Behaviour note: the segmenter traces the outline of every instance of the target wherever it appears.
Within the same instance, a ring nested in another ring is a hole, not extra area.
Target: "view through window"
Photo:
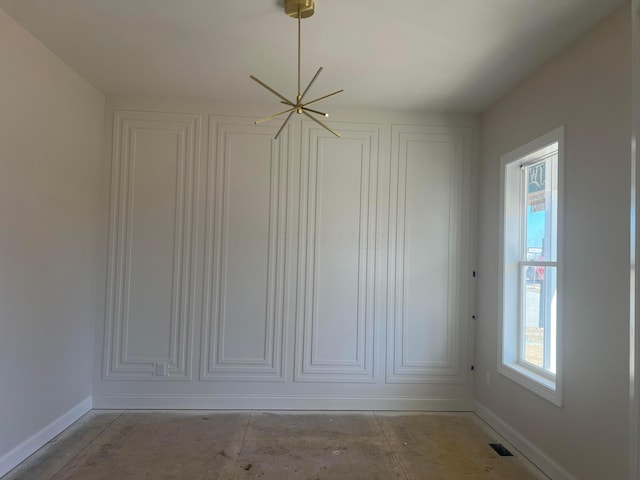
[[[499,372],[559,405],[560,397],[557,380],[558,368],[559,296],[558,281],[559,202],[561,195],[559,176],[563,149],[562,144],[564,131],[561,127],[511,152],[502,157],[503,179],[501,200],[503,216],[502,263],[502,316]]]
[[[555,374],[556,368],[555,330],[556,325],[557,263],[556,233],[557,189],[554,184],[557,168],[557,142],[533,155],[543,158],[524,166],[521,170],[525,186],[522,199],[523,209],[523,248],[521,252],[521,283],[524,287],[521,291],[523,308],[521,329],[522,339],[520,360]]]

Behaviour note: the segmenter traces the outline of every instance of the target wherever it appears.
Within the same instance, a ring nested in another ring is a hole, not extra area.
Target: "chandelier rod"
[[[298,4],[298,83],[297,98],[297,102],[299,102],[301,97],[300,89],[301,81],[301,6],[302,5]]]

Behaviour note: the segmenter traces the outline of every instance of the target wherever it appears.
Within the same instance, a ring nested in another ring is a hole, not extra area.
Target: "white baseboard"
[[[6,454],[0,457],[0,478],[7,473],[38,450],[52,439],[71,425],[81,417],[92,409],[93,402],[91,395],[84,400],[17,446]]]
[[[575,480],[577,479],[556,463],[537,447],[485,406],[474,400],[474,412],[517,449],[532,463],[553,480]]]
[[[474,404],[472,399],[434,399],[404,398],[337,397],[309,397],[230,395],[94,395],[93,404],[95,409],[190,409],[205,410],[209,409],[250,410],[381,410],[419,411],[473,411]]]

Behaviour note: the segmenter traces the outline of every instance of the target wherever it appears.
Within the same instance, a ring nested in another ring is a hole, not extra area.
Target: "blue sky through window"
[[[545,211],[532,212],[532,206],[527,206],[527,246],[530,248],[542,248],[544,238],[546,219],[545,217],[546,213]]]

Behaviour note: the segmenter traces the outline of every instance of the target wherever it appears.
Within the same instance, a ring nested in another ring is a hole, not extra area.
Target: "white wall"
[[[396,112],[332,112],[331,125],[343,133],[339,140],[310,121],[295,119],[276,142],[271,139],[280,126],[277,121],[257,126],[241,109],[194,103],[115,97],[110,99],[107,137],[112,139],[111,219],[105,336],[100,329],[94,396],[97,406],[151,408],[406,408],[469,409],[472,402],[469,305],[471,221],[469,214],[478,119],[471,115],[425,115]]]
[[[7,453],[89,397],[91,392],[92,352],[98,298],[105,293],[98,291],[96,272],[105,255],[97,249],[100,223],[104,223],[105,215],[101,177],[105,175],[102,146],[103,132],[104,96],[70,69],[0,9],[0,204],[0,413],[0,467],[7,467]]]
[[[476,393],[478,401],[568,472],[581,480],[627,477],[629,390],[629,229],[630,181],[630,6],[625,4],[485,112],[481,118],[481,172],[480,176],[478,320],[476,345],[478,370]],[[566,125],[564,257],[561,261],[564,273],[564,340],[560,350],[564,361],[564,399],[562,408],[558,408],[497,373],[497,346],[499,251],[499,168],[501,155],[561,125]],[[484,384],[487,371],[491,378],[491,386]]]

